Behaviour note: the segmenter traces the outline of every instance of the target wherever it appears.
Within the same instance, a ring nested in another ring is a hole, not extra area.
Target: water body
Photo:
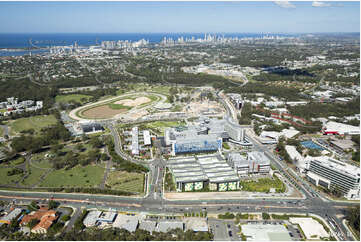
[[[176,39],[179,37],[190,38],[194,35],[195,39],[199,38],[203,38],[205,33],[128,33],[110,34],[104,33],[98,34],[94,33],[84,34],[71,33],[61,34],[60,33],[54,34],[29,34],[0,34],[0,49],[9,48],[29,48],[29,38],[33,44],[38,47],[61,46],[74,44],[76,40],[78,45],[85,46],[95,45],[97,39],[99,44],[102,41],[113,41],[122,40],[137,41],[141,39],[145,39],[152,43],[159,43],[164,37]],[[221,33],[216,36],[235,37],[241,38],[250,37],[275,36],[290,36],[292,35],[280,34],[247,33],[233,33],[221,34]]]

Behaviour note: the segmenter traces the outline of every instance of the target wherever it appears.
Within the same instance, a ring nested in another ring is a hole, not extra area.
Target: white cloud
[[[275,1],[275,3],[279,6],[283,8],[295,8],[296,6],[292,4],[288,1]]]
[[[313,7],[327,7],[331,6],[331,4],[323,2],[317,1],[313,1],[312,4]]]

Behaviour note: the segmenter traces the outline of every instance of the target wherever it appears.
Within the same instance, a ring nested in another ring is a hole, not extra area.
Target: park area
[[[286,188],[285,184],[278,178],[278,177],[274,176],[271,178],[260,178],[257,180],[241,180],[240,183],[240,187],[242,187],[241,191],[258,192],[262,192],[266,193],[270,192],[270,188],[274,188],[276,193],[281,193],[285,192]]]
[[[139,126],[143,129],[150,129],[157,133],[158,135],[164,134],[165,129],[170,127],[185,126],[185,122],[183,121],[156,121],[152,122],[148,122],[141,125]]]
[[[42,128],[44,128],[57,124],[57,120],[54,115],[39,115],[37,116],[32,116],[32,117],[16,119],[15,121],[11,121],[7,124],[10,126],[11,134],[14,135],[17,133],[20,133],[29,130],[33,129],[35,133],[39,133]]]
[[[71,94],[67,95],[58,95],[55,97],[55,101],[58,103],[67,103],[76,102],[82,104],[88,102],[90,98],[92,98],[93,97],[89,95],[77,94]]]
[[[42,182],[41,181],[40,187],[95,187],[99,186],[101,182],[104,175],[104,169],[94,165],[88,165],[83,167],[79,165],[69,169],[65,169],[55,170],[48,174]]]
[[[136,192],[142,194],[144,191],[144,179],[145,175],[142,173],[131,173],[123,171],[114,171],[110,173],[109,174],[106,183],[106,187],[108,187],[112,189],[117,190],[132,192]]]

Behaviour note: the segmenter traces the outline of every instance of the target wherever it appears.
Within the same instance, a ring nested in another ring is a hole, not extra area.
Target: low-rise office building
[[[227,160],[229,165],[237,172],[238,176],[242,177],[243,176],[247,176],[251,174],[266,174],[270,172],[270,160],[265,156],[263,152],[257,152],[253,151],[248,153],[247,157],[243,157],[240,153],[230,153]]]

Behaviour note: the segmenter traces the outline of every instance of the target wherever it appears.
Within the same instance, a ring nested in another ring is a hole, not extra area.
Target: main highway
[[[336,229],[334,229],[339,240],[354,240],[348,231],[343,225],[342,220],[345,215],[347,208],[353,203],[347,202],[340,202],[327,199],[323,197],[315,191],[310,188],[304,181],[297,179],[285,169],[285,164],[282,164],[272,153],[267,146],[261,144],[253,137],[251,133],[247,133],[247,137],[254,144],[254,149],[265,152],[271,161],[289,181],[294,184],[298,184],[299,191],[304,194],[304,198],[297,199],[293,199],[285,197],[281,198],[253,198],[227,199],[187,200],[168,200],[164,198],[162,193],[163,179],[163,175],[166,163],[163,159],[157,157],[146,165],[150,168],[150,180],[145,197],[130,197],[110,195],[71,193],[58,193],[27,191],[16,191],[0,190],[0,199],[19,202],[28,202],[32,200],[36,200],[53,199],[60,202],[64,205],[72,206],[78,209],[89,208],[114,209],[124,211],[144,212],[157,214],[161,213],[176,214],[195,211],[198,212],[202,210],[211,213],[238,212],[245,213],[257,212],[278,213],[294,213],[315,214],[325,219],[329,225],[336,224]],[[128,161],[130,158],[121,151],[121,146],[119,134],[111,124],[108,126],[114,139],[116,153]],[[138,163],[141,161],[132,159],[131,160]],[[230,107],[226,107],[228,111]]]

